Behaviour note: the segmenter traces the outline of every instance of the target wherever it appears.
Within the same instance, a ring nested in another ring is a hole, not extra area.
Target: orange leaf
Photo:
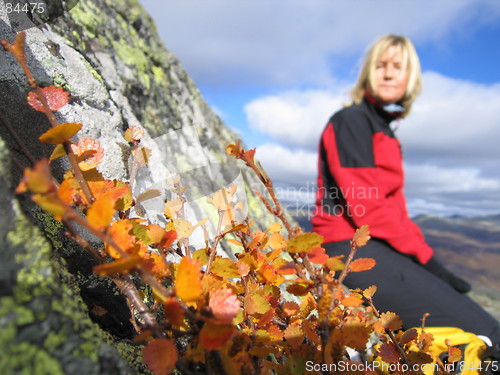
[[[394,331],[402,328],[402,322],[398,315],[392,312],[385,312],[380,315],[380,319],[379,320],[382,324],[385,329],[388,329]]]
[[[44,88],[40,89],[51,111],[57,111],[66,105],[69,101],[69,93],[62,88],[53,86],[49,86]],[[44,108],[35,91],[31,91],[28,95],[27,101],[29,105],[37,111],[44,112]]]
[[[176,279],[175,290],[178,297],[185,302],[193,302],[198,300],[202,293],[201,274],[201,269],[199,261],[187,257],[183,257],[179,264]]]
[[[282,249],[286,247],[287,243],[283,236],[281,234],[277,233],[273,233],[269,238],[268,245],[274,250],[278,250]]]
[[[300,253],[307,252],[321,245],[323,241],[323,237],[316,233],[312,232],[310,233],[304,233],[296,237],[289,240],[287,248],[288,252],[293,253]]]
[[[237,296],[229,289],[219,289],[210,293],[209,307],[210,307],[214,316],[217,320],[217,323],[226,324],[231,324],[233,319],[237,314],[240,309],[240,303]]]
[[[283,304],[282,309],[284,314],[289,317],[293,316],[299,313],[300,312],[300,308],[298,304],[292,301],[288,301]]]
[[[278,268],[277,268],[276,272],[282,275],[292,275],[297,274],[297,269],[294,263],[292,262],[287,262]]]
[[[19,61],[26,62],[25,45],[26,34],[24,31],[20,32],[19,32],[13,44],[8,43],[6,40],[0,40],[2,46],[7,50]]]
[[[87,214],[87,219],[92,226],[97,229],[102,229],[107,227],[111,221],[115,211],[114,207],[117,200],[129,191],[128,187],[119,187],[112,190],[108,191],[100,196],[92,205]]]
[[[132,230],[133,224],[128,220],[120,220],[112,223],[111,227],[109,229],[109,233],[116,244],[124,251],[128,252],[133,247],[136,242],[136,237],[129,232]],[[113,247],[106,244],[106,247],[109,255],[116,259],[121,258],[121,254]]]
[[[379,354],[383,361],[389,363],[398,363],[400,359],[400,356],[393,342],[389,342],[382,344],[379,349]]]
[[[371,269],[376,265],[376,261],[374,259],[370,258],[359,258],[355,260],[350,264],[349,268],[351,272],[359,272],[366,271]]]
[[[72,177],[63,180],[57,192],[59,196],[65,203],[69,205],[73,204],[76,194],[77,196],[77,192],[79,189],[79,185],[77,181]]]
[[[287,286],[286,290],[290,293],[297,296],[304,296],[309,292],[310,288],[310,286],[307,286],[299,284],[292,284]]]
[[[362,225],[361,227],[357,229],[354,236],[352,241],[358,248],[363,246],[367,244],[367,243],[370,238],[369,233],[369,226],[367,225]]]
[[[445,342],[448,347],[448,359],[447,359],[449,363],[454,363],[460,361],[462,358],[462,352],[459,348],[451,346],[450,340],[446,339],[446,341]]]
[[[306,336],[312,343],[318,345],[320,342],[320,338],[317,332],[317,321],[313,320],[313,319],[317,318],[314,316],[304,321],[303,322],[303,329]]]
[[[354,349],[361,350],[365,350],[368,341],[372,330],[370,326],[358,321],[354,321],[341,327],[341,334],[342,340],[345,345]]]
[[[264,327],[270,323],[273,319],[275,316],[275,309],[271,308],[261,316],[257,324],[257,325],[259,328]]]
[[[64,123],[52,128],[48,130],[38,138],[41,143],[56,144],[61,144],[70,139],[82,128],[82,124],[78,123]]]
[[[304,334],[299,324],[292,324],[287,327],[283,333],[284,337],[288,344],[292,347],[297,347],[302,344],[304,338]]]
[[[315,264],[319,264],[322,265],[326,263],[326,262],[329,258],[325,251],[325,249],[321,247],[317,247],[307,252],[307,254],[311,262]]]
[[[178,353],[174,341],[169,339],[161,338],[150,341],[142,351],[144,364],[156,375],[167,375],[171,373],[175,367],[178,357]]]
[[[51,172],[47,159],[42,159],[36,163],[33,169],[27,167],[24,171],[24,175],[21,181],[15,191],[17,193],[23,193],[29,190],[33,193],[38,193],[42,194],[47,193],[51,191],[55,191],[55,187],[52,182]]]
[[[150,243],[155,245],[163,249],[170,247],[175,240],[177,236],[176,231],[167,231],[162,228],[158,225],[149,225],[147,230],[147,234],[149,238]]]
[[[134,267],[142,261],[142,258],[139,256],[129,256],[131,257],[122,258],[118,260],[108,263],[101,264],[94,267],[93,270],[94,273],[104,277],[117,273],[126,274]]]
[[[71,148],[74,154],[76,155],[79,166],[82,171],[87,171],[91,169],[95,168],[101,163],[104,156],[104,151],[99,142],[91,138],[83,138],[85,139],[80,139],[76,145],[71,145]]]
[[[355,295],[349,294],[351,295],[348,295],[341,300],[341,304],[344,306],[349,307],[356,307],[360,306],[363,302],[361,298],[355,296]]]
[[[199,334],[199,340],[202,346],[207,350],[216,350],[221,348],[231,337],[233,335],[234,329],[232,325],[217,325],[209,323],[206,323],[201,330]]]

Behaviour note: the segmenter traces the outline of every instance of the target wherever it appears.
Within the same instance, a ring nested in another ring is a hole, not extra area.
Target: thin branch
[[[33,166],[36,162],[36,160],[34,157],[19,137],[13,128],[8,118],[1,112],[0,113],[0,122],[2,122],[5,127],[25,156],[30,162]]]

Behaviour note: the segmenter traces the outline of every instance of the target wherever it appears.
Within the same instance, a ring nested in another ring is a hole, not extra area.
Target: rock
[[[143,203],[144,215],[152,222],[162,222],[164,201],[172,196],[168,179],[175,173],[180,174],[183,185],[187,185],[188,219],[194,223],[208,216],[213,234],[218,215],[205,199],[222,187],[238,184],[238,198],[247,204],[240,217],[249,213],[259,228],[274,221],[252,191],[263,187],[245,167],[225,155],[225,146],[238,140],[207,105],[177,59],[164,47],[157,34],[155,25],[136,0],[82,0],[62,2],[75,7],[56,20],[27,30],[27,60],[40,86],[57,85],[72,93],[70,103],[55,114],[59,122],[76,122],[84,124],[79,136],[96,138],[106,151],[100,170],[106,178],[128,180],[130,151],[122,133],[131,126],[142,126],[146,131],[143,143],[153,151],[148,167],[139,170],[133,183],[135,196],[152,188],[161,190],[161,197]],[[0,218],[2,241],[0,256],[0,306],[1,352],[0,367],[4,374],[26,373],[41,374],[126,374],[147,372],[140,362],[140,348],[128,342],[132,331],[128,307],[111,283],[91,275],[92,261],[81,248],[67,240],[59,223],[35,207],[27,197],[15,197],[12,192],[22,173],[14,164],[30,165],[5,126],[0,126],[0,196],[3,212]],[[8,53],[0,51],[0,114],[13,128],[36,159],[49,156],[54,147],[38,143],[38,137],[50,127],[44,115],[32,109],[26,102],[28,88],[23,71]],[[9,19],[0,12],[0,38],[14,39]],[[60,161],[55,174],[60,177],[68,165]],[[203,244],[203,237],[198,235],[190,244]],[[225,243],[224,250],[232,257],[231,248]]]

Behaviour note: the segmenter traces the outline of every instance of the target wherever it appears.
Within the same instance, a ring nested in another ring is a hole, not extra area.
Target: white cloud
[[[346,1],[312,0],[306,2],[298,0],[268,1],[264,0],[244,1],[220,0],[203,1],[195,0],[140,0],[156,19],[159,30],[166,44],[181,60],[198,83],[237,84],[245,83],[284,84],[327,84],[332,64],[346,56],[359,56],[366,47],[376,36],[391,32],[401,33],[410,36],[416,43],[440,42],[447,36],[461,37],[474,26],[496,22],[500,16],[500,2],[493,0],[395,1],[391,0],[372,1],[368,0]]]
[[[274,144],[266,144],[257,148],[256,157],[261,163],[273,181],[293,185],[304,185],[309,182],[310,183],[316,178],[317,154],[314,152],[305,151],[300,149],[294,149],[286,148],[280,145]]]
[[[272,96],[263,97],[254,100],[245,106],[245,110],[249,124],[253,128],[269,136],[278,142],[292,146],[298,146],[312,150],[316,149],[322,131],[331,115],[342,107],[342,102],[346,101],[347,96],[336,95],[327,91],[310,90],[303,92],[294,91]]]
[[[486,162],[493,162],[497,165],[499,156],[498,143],[500,136],[500,84],[486,85],[457,80],[445,77],[436,73],[428,72],[424,74],[424,89],[421,97],[417,99],[413,111],[407,119],[403,121],[397,132],[405,151],[409,151],[412,155],[420,153],[425,155],[428,160],[432,158],[434,162],[456,160],[455,163],[465,163],[470,166],[478,166]]]
[[[446,168],[428,164],[420,165],[405,164],[406,178],[406,184],[413,194],[417,193],[422,196],[435,193],[463,193],[472,192],[476,193],[496,191],[500,191],[500,180],[483,176],[478,168]]]

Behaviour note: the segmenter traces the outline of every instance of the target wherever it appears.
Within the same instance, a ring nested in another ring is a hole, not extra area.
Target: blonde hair
[[[419,58],[411,41],[407,38],[403,36],[388,34],[375,41],[369,49],[364,58],[363,65],[355,85],[351,92],[352,101],[357,104],[361,102],[365,94],[366,90],[372,91],[374,87],[374,75],[377,64],[381,57],[388,48],[394,46],[401,48],[403,55],[403,64],[408,71],[408,82],[404,96],[400,103],[404,108],[403,116],[406,116],[410,111],[412,103],[421,91],[421,74]]]

